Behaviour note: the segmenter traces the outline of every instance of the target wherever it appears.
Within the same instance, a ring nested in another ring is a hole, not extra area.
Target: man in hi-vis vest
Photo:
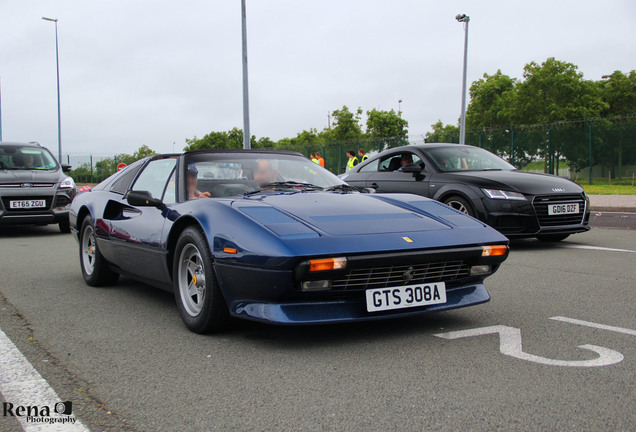
[[[361,147],[358,151],[358,155],[361,157],[360,162],[363,162],[368,159],[368,157],[365,153],[365,150],[362,148]]]
[[[349,159],[346,166],[345,171],[345,172],[349,172],[354,167],[358,164],[358,159],[356,158],[354,150],[347,150],[347,155]]]

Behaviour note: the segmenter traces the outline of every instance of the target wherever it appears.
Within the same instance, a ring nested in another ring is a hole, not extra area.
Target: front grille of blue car
[[[338,291],[364,290],[368,289],[438,282],[455,280],[469,276],[469,266],[462,260],[449,261],[378,267],[354,269],[348,271],[345,277],[332,281],[332,290]]]

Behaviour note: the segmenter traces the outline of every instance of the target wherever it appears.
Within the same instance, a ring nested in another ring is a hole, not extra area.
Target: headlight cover
[[[66,177],[60,184],[59,188],[62,189],[71,189],[76,188],[76,185],[74,181],[71,177]]]
[[[488,198],[494,199],[517,200],[527,200],[523,194],[516,192],[502,190],[486,189],[481,189]]]

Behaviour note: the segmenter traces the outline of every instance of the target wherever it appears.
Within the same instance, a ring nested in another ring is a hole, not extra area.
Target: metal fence
[[[594,178],[632,178],[636,169],[636,115],[610,119],[589,119],[548,124],[515,126],[477,130],[467,130],[465,143],[487,149],[505,159],[517,167],[522,168],[530,162],[538,160],[544,161],[543,170],[532,170],[589,180],[591,184]],[[389,138],[365,139],[325,143],[312,143],[290,146],[279,146],[274,149],[296,151],[308,157],[313,152],[320,152],[325,161],[325,168],[336,174],[344,173],[347,160],[346,151],[353,150],[356,154],[361,148],[370,156],[387,149],[410,144],[424,144],[424,138],[410,139],[395,137]],[[115,172],[120,156],[101,154],[67,154],[62,159],[74,167],[73,176],[77,182],[98,182]],[[458,134],[444,137],[444,141],[457,143],[460,138]]]
[[[497,154],[519,168],[535,160],[545,160],[545,172],[552,174],[559,172],[563,161],[567,162],[570,177],[586,177],[591,184],[594,178],[615,178],[632,177],[636,163],[636,115],[598,119],[585,119],[547,124],[514,126],[477,131],[471,129],[466,136],[466,143],[485,148]]]

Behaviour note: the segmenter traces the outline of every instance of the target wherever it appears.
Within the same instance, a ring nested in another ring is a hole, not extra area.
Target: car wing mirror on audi
[[[164,206],[163,202],[159,199],[153,198],[152,194],[148,191],[132,191],[132,190],[127,193],[126,198],[127,202],[131,205],[140,207],[145,206],[151,206],[159,208],[163,208]]]
[[[419,175],[422,171],[423,169],[419,164],[415,163],[411,163],[403,166],[402,165],[401,171],[405,173],[410,173],[414,175]]]
[[[68,172],[72,171],[72,166],[67,164],[61,164],[62,170],[64,172]]]

